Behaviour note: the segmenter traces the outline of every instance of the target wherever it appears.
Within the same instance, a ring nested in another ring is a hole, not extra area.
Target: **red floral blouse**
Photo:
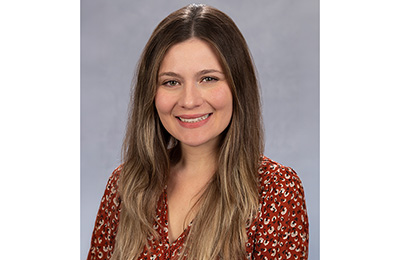
[[[303,188],[300,179],[292,169],[275,162],[264,156],[259,169],[260,193],[260,202],[258,216],[247,228],[248,242],[246,243],[247,259],[308,259],[308,220]],[[112,174],[108,181],[106,189],[99,208],[91,241],[91,245],[87,260],[110,259],[113,252],[119,219],[120,207],[120,201],[117,191],[117,186],[121,168],[117,167]],[[158,201],[156,221],[153,227],[161,237],[158,241],[154,238],[149,239],[149,245],[152,249],[150,253],[145,248],[139,259],[170,259],[177,255],[179,255],[191,226],[188,226],[175,242],[169,244],[168,231],[168,207],[166,190],[164,190]]]

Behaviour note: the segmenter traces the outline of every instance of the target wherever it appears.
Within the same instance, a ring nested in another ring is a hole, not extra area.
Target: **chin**
[[[205,139],[197,139],[197,140],[194,138],[182,138],[184,139],[179,139],[181,144],[191,147],[200,147],[204,145],[211,145],[217,141],[217,138]]]

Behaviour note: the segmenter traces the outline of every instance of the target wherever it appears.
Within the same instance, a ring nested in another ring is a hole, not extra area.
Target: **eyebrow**
[[[212,69],[205,69],[203,70],[202,70],[196,73],[196,76],[199,76],[210,73],[215,73],[224,74],[224,73],[218,70]],[[179,74],[172,72],[163,72],[158,75],[158,77],[164,76],[181,77]]]

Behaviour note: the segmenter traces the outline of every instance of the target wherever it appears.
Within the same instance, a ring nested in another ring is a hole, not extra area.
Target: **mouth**
[[[181,121],[185,123],[196,123],[204,120],[208,118],[212,113],[208,113],[210,114],[206,114],[202,116],[179,116],[175,117],[177,118]]]

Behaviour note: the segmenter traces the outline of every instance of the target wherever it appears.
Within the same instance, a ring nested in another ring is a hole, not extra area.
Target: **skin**
[[[169,174],[167,191],[168,203],[169,238],[171,243],[176,240],[195,216],[196,208],[192,208],[206,185],[216,170],[217,147],[221,133],[227,128],[232,117],[232,94],[217,55],[213,48],[206,42],[196,38],[193,38],[173,46],[168,50],[160,66],[158,81],[158,86],[155,99],[155,105],[161,121],[166,130],[179,141],[182,149],[182,159],[172,167]],[[201,116],[208,117],[201,121]]]

